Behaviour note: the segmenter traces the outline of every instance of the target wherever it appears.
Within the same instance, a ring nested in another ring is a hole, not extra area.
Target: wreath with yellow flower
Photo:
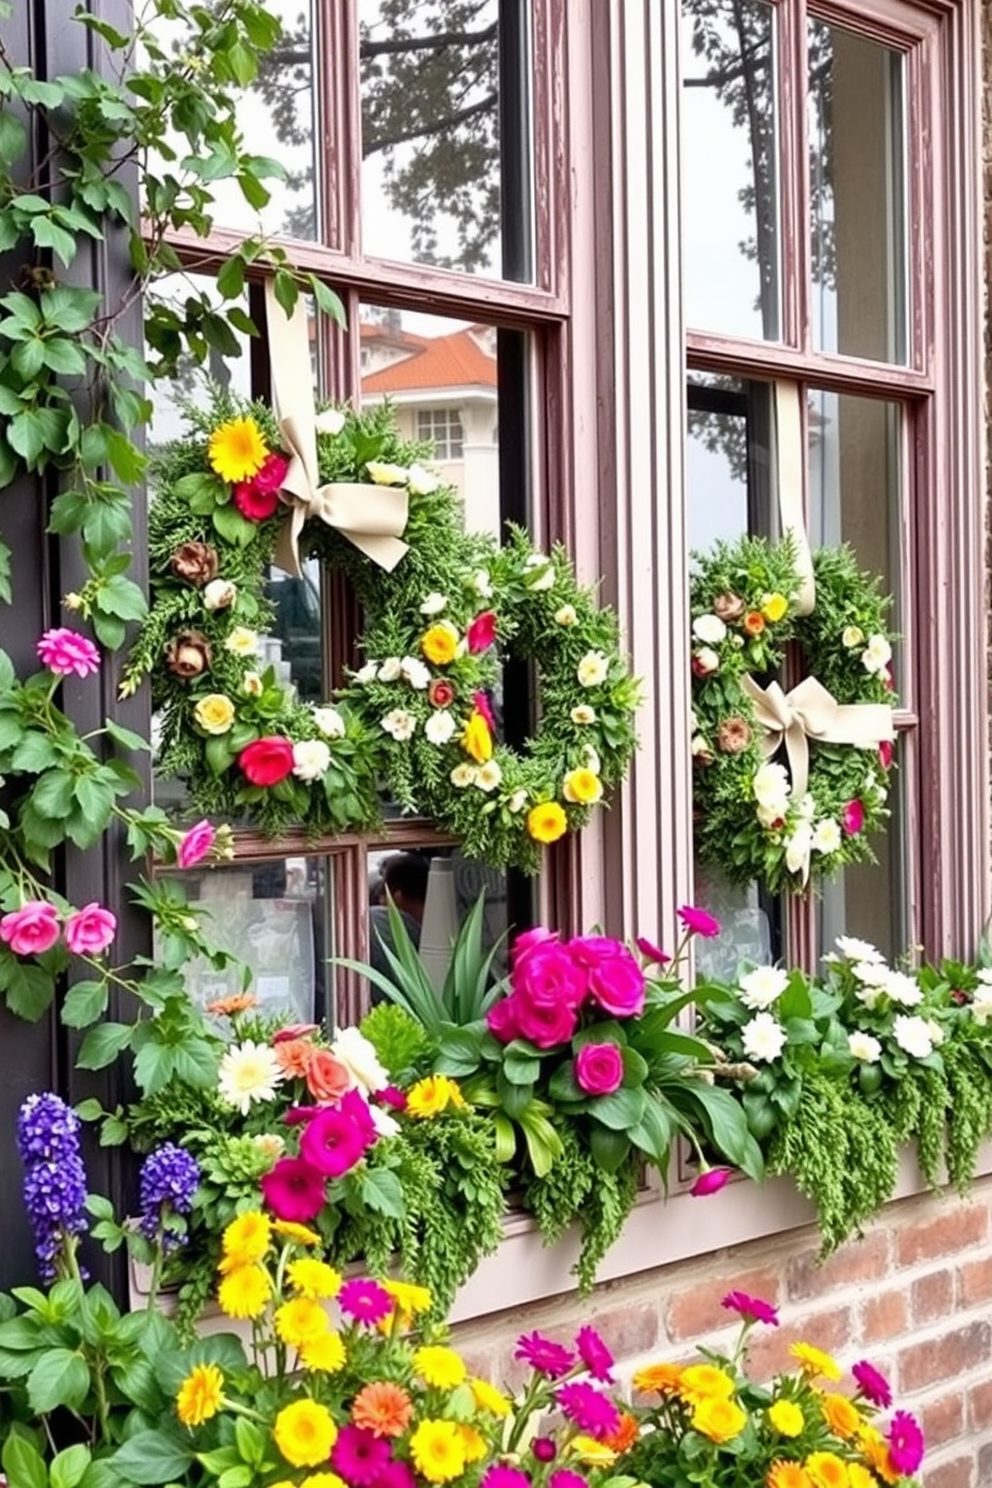
[[[331,699],[301,697],[277,662],[261,657],[277,606],[270,571],[290,518],[284,487],[290,460],[271,409],[215,389],[208,410],[186,410],[190,432],[162,449],[154,462],[150,538],[152,603],[123,679],[128,694],[148,675],[159,720],[159,769],[186,780],[191,809],[210,815],[245,815],[272,836],[295,824],[317,833],[365,829],[378,821],[384,800],[429,818],[459,841],[465,854],[490,864],[536,870],[542,846],[583,825],[608,789],[624,777],[634,746],[638,688],[620,651],[616,616],[577,583],[566,551],[537,552],[524,531],[511,528],[502,547],[489,535],[463,532],[457,495],[425,467],[431,446],[402,440],[386,405],[360,414],[328,408],[316,420],[319,481],[332,489],[388,487],[406,494],[405,552],[390,570],[377,565],[344,531],[315,516],[298,523],[298,553],[347,574],[366,618],[349,682]],[[541,717],[534,734],[515,747],[501,737],[503,666],[508,657],[534,665]]]
[[[890,601],[879,593],[879,579],[861,570],[850,547],[822,548],[811,556],[816,601],[810,614],[799,613],[801,582],[794,543],[746,537],[696,558],[691,581],[692,760],[696,850],[700,858],[735,885],[762,884],[770,893],[799,892],[855,862],[875,860],[869,839],[887,820],[888,776],[893,763],[891,636],[885,623]],[[774,680],[785,662],[789,641],[802,656],[804,680],[787,692]]]

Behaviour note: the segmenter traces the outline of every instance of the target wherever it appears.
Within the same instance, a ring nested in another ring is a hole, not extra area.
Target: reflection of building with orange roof
[[[465,505],[467,527],[478,530],[498,530],[498,435],[496,331],[488,326],[472,325],[446,335],[427,337],[404,329],[399,311],[386,311],[381,320],[361,322],[362,401],[368,402],[387,397],[395,410],[401,435],[408,438],[433,440],[435,455],[431,463],[440,476],[458,490]]]

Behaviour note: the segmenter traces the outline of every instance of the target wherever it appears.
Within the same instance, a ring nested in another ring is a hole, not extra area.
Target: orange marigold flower
[[[313,1046],[307,1039],[292,1039],[279,1042],[273,1046],[273,1052],[280,1068],[287,1077],[302,1079],[306,1077]]]
[[[765,1481],[766,1488],[812,1488],[810,1479],[804,1468],[799,1463],[776,1460],[771,1466]]]
[[[217,999],[207,1004],[207,1012],[216,1016],[231,1016],[238,1013],[250,1010],[258,1006],[258,999],[254,994],[244,993]]]
[[[632,1381],[634,1388],[642,1393],[652,1393],[669,1394],[678,1392],[683,1366],[672,1363],[659,1363],[640,1369],[634,1373]]]
[[[351,1414],[354,1425],[371,1431],[376,1436],[391,1438],[401,1436],[412,1418],[413,1407],[410,1395],[400,1386],[390,1381],[373,1381],[363,1387],[354,1398]]]
[[[859,1444],[865,1460],[881,1480],[888,1485],[897,1485],[900,1481],[900,1474],[891,1466],[888,1445],[876,1428],[869,1426],[864,1426],[859,1434]]]
[[[603,1439],[606,1446],[618,1454],[628,1451],[638,1439],[639,1433],[638,1423],[635,1417],[628,1412],[621,1411],[617,1428]]]
[[[818,1451],[810,1454],[806,1459],[804,1465],[809,1479],[814,1488],[849,1488],[848,1472],[846,1463],[832,1452]]]
[[[841,1394],[828,1392],[824,1394],[821,1405],[825,1421],[832,1432],[843,1440],[848,1441],[857,1434],[862,1424],[862,1419],[856,1407],[849,1398]]]
[[[750,635],[755,637],[761,635],[766,625],[765,617],[758,611],[748,611],[744,616],[741,623],[744,630]]]

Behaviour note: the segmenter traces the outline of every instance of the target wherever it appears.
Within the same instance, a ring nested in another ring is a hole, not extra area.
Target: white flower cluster
[[[831,962],[846,961],[857,984],[855,994],[856,1000],[871,1011],[886,996],[896,1007],[911,1008],[923,1003],[923,993],[915,976],[889,967],[881,953],[870,943],[856,937],[841,936],[835,941],[840,955],[831,954],[823,958]],[[892,1039],[902,1051],[914,1058],[926,1059],[944,1039],[943,1029],[935,1019],[899,1012],[893,1018]],[[863,1063],[876,1064],[882,1056],[882,1045],[878,1037],[857,1029],[848,1035],[848,1048],[853,1057]]]
[[[865,670],[872,675],[880,674],[886,670],[892,657],[892,648],[885,636],[879,633],[872,634],[866,641],[864,633],[858,625],[849,625],[844,628],[841,638],[843,646],[849,650],[860,650],[860,659]]]

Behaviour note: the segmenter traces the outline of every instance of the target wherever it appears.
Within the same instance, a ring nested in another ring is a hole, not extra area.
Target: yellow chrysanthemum
[[[427,1385],[441,1389],[454,1389],[467,1378],[467,1369],[460,1355],[452,1349],[441,1345],[426,1345],[416,1349],[413,1356],[413,1367]]]
[[[248,480],[260,470],[269,452],[260,428],[254,419],[245,417],[227,421],[216,428],[210,436],[208,447],[208,464],[227,483],[236,483]]]
[[[333,1472],[318,1472],[307,1476],[302,1481],[300,1488],[348,1488],[343,1479]]]
[[[300,1349],[322,1337],[330,1328],[328,1316],[318,1302],[307,1297],[296,1297],[284,1303],[275,1310],[274,1323],[277,1335],[289,1347]]]
[[[584,1465],[592,1467],[600,1466],[609,1467],[616,1459],[617,1453],[603,1442],[587,1434],[579,1433],[568,1444],[568,1451]]]
[[[466,1463],[465,1453],[459,1425],[450,1421],[427,1418],[420,1422],[409,1441],[410,1453],[417,1471],[429,1482],[435,1484],[453,1481],[463,1474]]]
[[[304,1367],[312,1372],[335,1373],[343,1367],[347,1357],[344,1345],[339,1335],[331,1329],[304,1345],[300,1350],[300,1359]]]
[[[528,834],[536,841],[542,844],[549,844],[559,839],[567,831],[567,818],[562,806],[558,802],[550,801],[535,806],[528,812],[526,823]]]
[[[486,1457],[489,1449],[486,1441],[479,1431],[471,1425],[461,1424],[458,1429],[465,1457],[465,1461],[469,1464],[480,1461]]]
[[[810,1344],[798,1341],[790,1346],[790,1353],[798,1362],[803,1372],[811,1376],[819,1376],[832,1381],[840,1380],[842,1373],[840,1367],[831,1355]]]
[[[704,1364],[688,1366],[682,1370],[678,1386],[679,1393],[692,1405],[704,1399],[728,1399],[734,1394],[735,1386],[733,1379],[722,1370],[713,1365]]]
[[[282,1237],[308,1247],[315,1247],[321,1245],[321,1236],[314,1230],[302,1224],[293,1221],[275,1220],[272,1224],[272,1231]]]
[[[784,617],[788,609],[788,599],[778,591],[764,595],[761,607],[761,612],[766,621],[770,623],[776,623]]]
[[[221,1270],[231,1270],[261,1261],[267,1253],[271,1243],[272,1223],[268,1216],[258,1211],[250,1211],[236,1217],[224,1230],[222,1240],[223,1259]]]
[[[582,767],[568,771],[563,780],[562,793],[567,801],[580,804],[595,804],[603,797],[602,782],[598,774],[588,768]]]
[[[805,1420],[801,1409],[793,1402],[786,1400],[778,1400],[769,1407],[766,1414],[770,1424],[778,1434],[789,1438],[799,1436],[805,1426]]]
[[[844,1441],[852,1439],[862,1427],[862,1419],[856,1407],[849,1398],[841,1394],[828,1392],[823,1395],[822,1402],[823,1415],[830,1430]]]
[[[678,1391],[684,1367],[673,1363],[659,1363],[644,1367],[634,1373],[632,1382],[635,1390],[644,1393],[653,1393],[670,1394]]]
[[[878,1488],[877,1480],[869,1470],[860,1463],[852,1462],[847,1464],[849,1488]]]
[[[275,1419],[273,1433],[276,1445],[285,1460],[295,1467],[313,1467],[327,1462],[337,1437],[337,1428],[330,1413],[326,1407],[309,1399],[302,1399],[292,1403],[281,1410]]]
[[[407,1093],[406,1114],[411,1117],[419,1119],[429,1118],[441,1113],[449,1107],[464,1108],[466,1104],[457,1082],[444,1075],[431,1075],[416,1082]]]
[[[463,748],[477,763],[484,764],[492,758],[494,746],[490,727],[483,715],[476,710],[470,716],[462,733],[461,740]]]
[[[811,1482],[804,1468],[799,1463],[776,1460],[771,1466],[765,1481],[766,1488],[811,1488]]]
[[[221,1408],[223,1396],[223,1374],[216,1364],[201,1364],[195,1366],[178,1391],[176,1409],[180,1422],[187,1427],[198,1426],[211,1419]]]
[[[231,729],[236,716],[234,705],[226,695],[218,693],[204,696],[195,705],[193,711],[195,721],[205,733],[216,736],[222,735]]]
[[[818,1451],[809,1455],[805,1460],[804,1465],[813,1488],[849,1488],[849,1478],[847,1464],[832,1452]]]
[[[508,1416],[512,1408],[511,1402],[502,1392],[489,1381],[473,1376],[468,1382],[475,1405],[479,1409],[501,1418]]]
[[[892,1468],[889,1455],[888,1445],[877,1428],[865,1424],[858,1434],[858,1441],[865,1460],[877,1476],[887,1485],[896,1485],[900,1480],[900,1474]]]
[[[431,1291],[426,1287],[400,1280],[385,1279],[379,1284],[393,1299],[399,1312],[404,1316],[415,1316],[430,1309],[432,1302]]]
[[[421,651],[428,661],[437,666],[446,666],[455,658],[459,639],[458,631],[451,622],[442,621],[429,628],[421,638]]]
[[[336,1296],[342,1286],[342,1278],[339,1272],[325,1262],[312,1258],[305,1257],[294,1260],[288,1265],[286,1273],[288,1282],[292,1289],[302,1297],[314,1299],[328,1299]]]
[[[272,1295],[272,1281],[265,1269],[257,1264],[234,1267],[223,1279],[218,1290],[218,1302],[221,1309],[226,1315],[234,1319],[255,1319],[263,1313]]]
[[[743,1408],[730,1398],[711,1396],[698,1401],[692,1412],[691,1423],[694,1429],[716,1443],[723,1443],[731,1440],[743,1430],[748,1418]]]

